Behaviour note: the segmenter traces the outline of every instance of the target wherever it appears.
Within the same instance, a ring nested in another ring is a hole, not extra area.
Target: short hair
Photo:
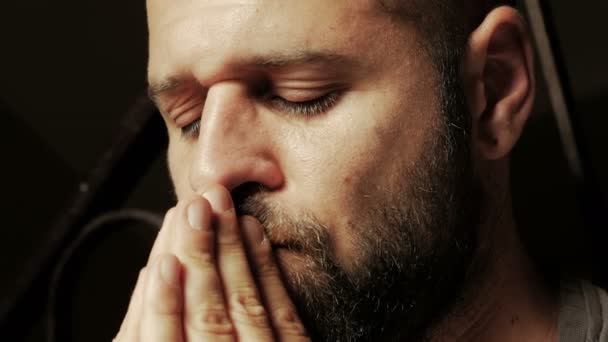
[[[502,5],[515,6],[515,0],[379,0],[385,10],[391,15],[395,16],[397,21],[413,23],[420,34],[420,42],[424,52],[437,71],[439,79],[439,92],[443,122],[446,128],[447,138],[450,143],[450,151],[469,147],[472,128],[472,118],[468,110],[467,102],[461,78],[461,67],[467,41],[470,35],[493,9]]]
[[[506,5],[513,7],[517,4],[515,0],[379,0],[384,8],[394,15],[407,17],[414,20],[423,36],[425,48],[435,63],[444,64],[446,60],[461,56],[469,35],[475,30],[492,10],[499,6]]]
[[[426,4],[422,6],[433,6],[427,9],[437,13],[436,18],[441,22],[435,22],[434,25],[440,40],[445,40],[443,44],[450,43],[457,44],[460,46],[450,46],[453,48],[462,49],[469,36],[482,22],[487,15],[494,9],[502,5],[515,6],[515,0],[425,0],[421,0]]]
[[[470,134],[472,127],[472,120],[467,111],[466,99],[461,78],[462,59],[464,55],[466,44],[470,35],[493,9],[502,5],[515,6],[516,0],[379,0],[384,10],[395,16],[397,21],[414,23],[421,37],[420,42],[424,51],[438,72],[442,110],[445,114],[444,119],[448,127],[459,127],[466,136]],[[452,141],[458,132],[450,132]]]

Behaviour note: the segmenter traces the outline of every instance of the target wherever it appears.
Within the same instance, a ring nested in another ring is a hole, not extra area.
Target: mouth
[[[303,252],[302,247],[297,244],[290,242],[271,242],[273,252],[274,251],[286,251],[295,253],[299,253]]]

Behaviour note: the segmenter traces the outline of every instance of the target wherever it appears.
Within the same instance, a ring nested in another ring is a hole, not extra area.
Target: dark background
[[[31,0],[3,3],[0,10],[0,112],[2,116],[2,171],[3,223],[0,229],[0,305],[17,298],[20,276],[39,261],[32,259],[49,244],[53,223],[64,214],[73,197],[115,139],[120,122],[145,89],[147,46],[144,2],[111,0],[101,1],[79,0],[53,1]],[[532,253],[544,267],[557,266],[568,272],[586,275],[591,256],[589,238],[584,228],[577,203],[574,182],[568,171],[555,123],[544,89],[543,78],[539,75],[539,96],[535,111],[513,157],[513,187],[516,216]],[[608,46],[606,42],[608,1],[554,1],[550,4],[557,24],[557,32],[572,87],[577,113],[603,198],[608,198],[608,156],[605,130],[608,124],[604,101],[608,95]],[[90,248],[91,254],[79,268],[81,275],[67,305],[68,334],[74,341],[110,340],[119,322],[134,272],[144,260],[145,250],[151,240],[148,235],[140,240],[132,235],[115,235]],[[4,317],[0,316],[0,341],[38,341],[44,339],[46,294],[41,290],[25,293],[26,299]],[[162,214],[172,204],[173,196],[167,176],[163,153],[159,153],[150,170],[134,184],[135,190],[128,196],[124,207],[144,209]],[[37,287],[44,289],[49,277],[37,279]]]

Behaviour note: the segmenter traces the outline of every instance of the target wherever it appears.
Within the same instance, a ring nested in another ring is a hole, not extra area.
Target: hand
[[[126,315],[115,342],[196,341],[310,341],[283,284],[269,242],[264,239],[263,230],[256,218],[245,216],[238,219],[229,192],[223,187],[215,186],[202,197],[193,198],[180,202],[166,214],[162,228],[152,249],[148,263],[141,271]]]

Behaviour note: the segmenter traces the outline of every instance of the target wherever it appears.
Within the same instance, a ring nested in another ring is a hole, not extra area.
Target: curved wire
[[[53,272],[49,286],[49,292],[46,311],[46,338],[47,342],[53,342],[57,341],[57,320],[56,316],[57,300],[59,290],[65,269],[81,246],[90,238],[97,233],[114,228],[118,222],[133,222],[133,221],[146,223],[146,226],[157,232],[162,223],[162,219],[159,215],[142,210],[134,209],[119,210],[121,211],[111,212],[100,216],[93,220],[83,228],[80,234],[69,246],[61,256]]]

